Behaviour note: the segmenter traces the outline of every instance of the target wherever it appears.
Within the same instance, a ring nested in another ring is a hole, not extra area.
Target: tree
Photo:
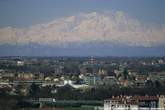
[[[128,72],[126,68],[125,68],[123,72],[124,81],[125,80],[129,79],[128,78]]]
[[[153,82],[151,80],[147,80],[146,85],[148,87],[153,87]]]
[[[32,97],[36,97],[38,92],[39,92],[40,89],[38,85],[37,85],[33,82],[30,87],[29,92],[30,96]]]
[[[161,83],[157,80],[155,82],[155,86],[156,88],[160,88],[161,87]]]

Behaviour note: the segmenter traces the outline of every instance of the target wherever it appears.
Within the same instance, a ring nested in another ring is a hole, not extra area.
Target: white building
[[[127,102],[123,103],[117,100],[105,100],[104,103],[104,110],[138,110],[138,105],[137,104],[129,103],[125,103]]]
[[[165,96],[119,96],[117,97],[113,97],[109,100],[105,100],[104,103],[104,110],[133,110],[146,109],[161,110],[165,110]]]
[[[24,64],[24,62],[22,61],[17,61],[17,66],[23,66]]]
[[[159,99],[159,108],[163,110],[165,110],[165,96],[160,96]]]
[[[64,85],[72,85],[73,83],[73,81],[69,80],[64,80]]]

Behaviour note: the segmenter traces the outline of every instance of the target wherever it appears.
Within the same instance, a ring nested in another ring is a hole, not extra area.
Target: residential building
[[[131,101],[133,100],[130,100],[126,99],[130,97],[126,97],[124,98],[119,99],[121,98],[113,99],[109,100],[105,100],[104,103],[104,110],[138,110],[138,107],[137,102]]]
[[[165,97],[163,96],[118,96],[116,97],[112,97],[111,99],[107,100],[104,101],[104,110],[120,110],[118,109],[123,110],[132,110],[147,109],[158,109],[165,110]]]
[[[84,76],[83,80],[84,79],[85,84],[92,86],[97,85],[103,84],[102,83],[102,81],[100,76],[94,75],[90,74],[92,75]]]

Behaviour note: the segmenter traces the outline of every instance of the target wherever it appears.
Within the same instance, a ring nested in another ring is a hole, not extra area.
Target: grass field
[[[66,107],[68,108],[64,108],[64,110],[94,110],[94,107]]]

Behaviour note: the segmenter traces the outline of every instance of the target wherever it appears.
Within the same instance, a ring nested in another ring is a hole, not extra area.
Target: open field
[[[94,110],[94,107],[66,107],[68,108],[64,108],[64,110]]]

